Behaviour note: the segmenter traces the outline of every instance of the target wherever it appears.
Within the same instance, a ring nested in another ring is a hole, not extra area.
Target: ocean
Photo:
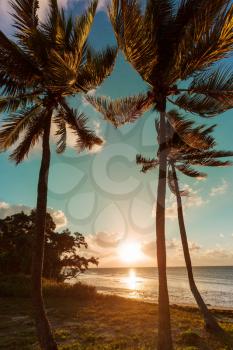
[[[158,292],[157,268],[98,268],[88,270],[86,273],[78,277],[79,281],[95,286],[99,292],[117,295],[129,298],[135,298],[150,302],[157,302]],[[233,267],[193,267],[196,283],[202,296],[207,304],[212,307],[216,307],[233,308]],[[169,267],[167,271],[170,302],[174,304],[195,304],[195,301],[189,288],[188,279],[185,267]]]

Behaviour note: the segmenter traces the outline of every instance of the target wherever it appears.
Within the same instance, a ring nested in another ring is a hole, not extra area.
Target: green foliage
[[[85,300],[95,298],[97,293],[95,287],[83,284],[79,282],[74,284],[72,284],[50,280],[43,278],[43,292],[46,297],[61,298],[77,298],[80,300]],[[30,276],[22,275],[0,275],[0,297],[19,297],[30,298],[31,294],[31,280]]]
[[[74,277],[88,269],[89,264],[98,264],[98,262],[94,257],[88,258],[84,258],[78,254],[78,250],[82,247],[87,249],[87,244],[83,235],[79,233],[72,234],[68,229],[64,230],[60,233],[55,231],[56,226],[50,214],[47,214],[46,224],[45,243],[44,269],[43,274],[44,277],[61,281],[65,279]],[[5,274],[25,274],[29,275],[31,270],[32,249],[33,237],[35,226],[35,213],[33,210],[30,215],[23,213],[18,213],[0,220],[0,273]]]

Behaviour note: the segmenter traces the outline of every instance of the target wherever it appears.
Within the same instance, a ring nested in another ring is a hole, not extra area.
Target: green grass
[[[54,294],[46,297],[46,306],[49,318],[60,350],[155,350],[157,335],[157,305],[113,296],[106,296],[95,293],[91,296],[80,292],[81,288],[88,288],[79,284],[79,290],[68,297],[66,287],[62,287],[63,293],[59,292],[60,297],[54,297]],[[0,297],[0,349],[9,350],[38,350],[37,340],[35,335],[30,298],[15,297]],[[172,332],[176,350],[229,350],[233,348],[225,344],[224,340],[220,340],[206,332],[203,327],[203,322],[197,309],[185,307],[172,306],[171,310],[172,322]],[[233,311],[215,311],[216,316],[227,333],[233,336]]]

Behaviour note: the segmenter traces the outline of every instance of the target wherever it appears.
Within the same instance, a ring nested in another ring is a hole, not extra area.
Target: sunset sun
[[[142,255],[141,247],[139,243],[134,241],[126,242],[120,245],[118,249],[118,253],[119,257],[123,262],[127,263],[131,263],[136,262],[140,260]]]

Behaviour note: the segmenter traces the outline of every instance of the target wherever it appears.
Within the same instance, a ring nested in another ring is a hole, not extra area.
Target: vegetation
[[[215,63],[225,57],[233,48],[233,23],[232,19],[233,7],[228,0],[213,1],[209,0],[198,1],[191,0],[181,1],[177,9],[177,4],[170,0],[163,1],[147,0],[145,11],[141,9],[139,0],[114,0],[109,12],[119,47],[125,56],[149,87],[148,94],[120,99],[114,102],[104,97],[87,96],[87,100],[111,122],[116,126],[135,121],[146,109],[153,107],[159,114],[159,131],[158,135],[159,151],[159,175],[157,192],[156,223],[157,260],[159,275],[159,321],[158,350],[173,350],[171,333],[169,303],[166,269],[165,216],[165,205],[167,174],[167,161],[168,151],[166,147],[167,127],[167,103],[169,102],[189,112],[206,117],[212,117],[232,107],[233,87],[233,73],[226,69],[216,67]],[[188,172],[188,166],[184,165],[182,172]],[[182,82],[187,82],[187,89],[183,88]]]
[[[79,298],[46,298],[48,313],[55,331],[55,337],[60,350],[155,350],[157,340],[157,317],[158,309],[157,305],[111,296],[97,294],[95,297],[79,300]],[[12,350],[18,349],[27,350],[38,349],[38,345],[34,330],[31,306],[28,298],[11,298],[0,298],[1,331],[0,342],[0,348]],[[171,311],[172,330],[174,338],[174,349],[179,350],[231,350],[224,339],[220,340],[203,329],[203,322],[196,308],[172,306]],[[231,311],[220,311],[213,311],[223,328],[229,335],[233,335],[233,324],[228,322],[233,316]]]
[[[83,235],[79,233],[72,233],[67,229],[60,232],[55,232],[56,226],[50,214],[47,213],[45,235],[45,252],[43,268],[43,277],[58,281],[63,281],[69,278],[74,278],[85,271],[91,263],[97,265],[99,261],[93,257],[87,258],[79,255],[78,252],[81,247],[87,248],[88,246]],[[36,214],[33,210],[30,215],[23,213],[18,213],[0,220],[0,274],[6,275],[17,274],[21,274],[30,275],[31,269],[33,236],[35,229],[35,222]]]
[[[194,128],[194,122],[190,120],[186,120],[174,110],[167,113],[167,120],[166,124],[167,134],[166,140],[168,171],[168,184],[171,191],[176,196],[177,202],[177,208],[181,239],[190,287],[197,304],[204,318],[206,329],[222,334],[222,330],[208,309],[195,283],[192,270],[192,266],[184,220],[181,196],[188,196],[188,190],[180,190],[177,175],[177,171],[183,173],[187,176],[194,178],[202,178],[208,175],[195,169],[195,167],[220,167],[233,165],[230,161],[221,159],[223,158],[233,156],[233,152],[227,151],[218,151],[214,149],[215,143],[214,139],[211,134],[216,125],[208,127],[201,125]],[[136,163],[142,165],[142,173],[158,167],[159,159],[147,159],[141,155],[137,155]],[[157,131],[159,131],[159,126],[157,123]]]
[[[33,290],[32,295],[37,331],[42,349],[56,350],[57,348],[45,310],[42,292],[42,277],[47,204],[47,190],[50,161],[50,142],[51,124],[55,123],[57,130],[57,152],[61,153],[66,149],[67,131],[68,126],[77,137],[77,150],[91,149],[95,145],[101,145],[102,141],[87,125],[87,118],[84,114],[74,110],[69,105],[67,97],[95,88],[109,75],[113,68],[117,51],[113,48],[108,48],[102,52],[96,53],[87,45],[87,40],[93,21],[97,5],[97,0],[92,1],[86,12],[74,21],[72,17],[66,18],[64,11],[58,8],[57,0],[49,0],[49,12],[45,23],[39,23],[38,14],[39,0],[15,0],[11,2],[15,30],[15,41],[13,41],[0,32],[0,85],[4,96],[0,100],[0,112],[8,112],[0,133],[0,150],[6,150],[16,144],[15,149],[9,158],[19,164],[27,156],[30,150],[38,141],[42,139],[42,157],[38,183],[36,214],[35,237],[33,246],[32,273]]]

